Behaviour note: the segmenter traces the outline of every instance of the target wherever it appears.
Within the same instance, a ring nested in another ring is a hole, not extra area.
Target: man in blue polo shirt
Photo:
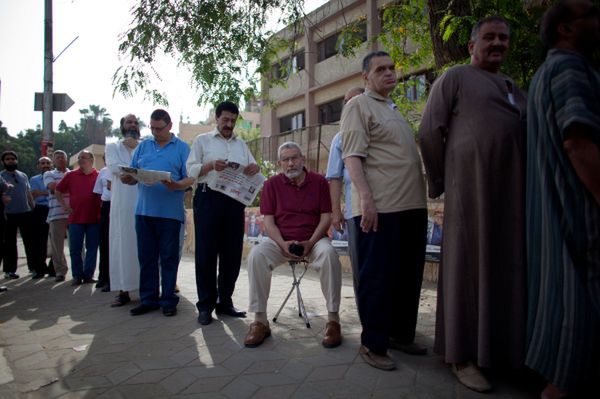
[[[31,191],[35,204],[33,211],[32,222],[33,227],[32,232],[32,239],[34,243],[34,250],[35,262],[33,266],[34,272],[32,276],[33,279],[42,278],[47,272],[49,275],[54,274],[54,268],[46,265],[49,226],[46,220],[49,212],[48,201],[49,192],[43,181],[43,174],[52,169],[52,160],[46,156],[39,158],[36,166],[41,173],[30,178]]]
[[[135,217],[139,261],[140,265],[140,296],[141,304],[130,311],[133,316],[140,315],[161,308],[165,316],[174,316],[177,312],[176,307],[180,298],[174,292],[179,261],[179,241],[181,225],[184,221],[183,195],[185,189],[193,183],[194,179],[187,177],[186,163],[190,150],[189,146],[170,132],[172,125],[171,118],[165,110],[157,109],[151,115],[150,127],[153,137],[143,140],[137,147],[132,158],[131,167],[148,170],[171,172],[171,180],[149,186],[138,184],[138,198]],[[137,181],[133,177],[124,175],[120,178],[123,183],[136,185]],[[159,280],[161,285],[159,290]]]

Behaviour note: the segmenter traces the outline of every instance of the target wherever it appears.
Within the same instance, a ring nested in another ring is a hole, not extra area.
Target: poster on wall
[[[427,235],[426,258],[426,262],[441,262],[441,251],[443,227],[444,209],[443,204],[430,204],[428,207],[428,222]]]

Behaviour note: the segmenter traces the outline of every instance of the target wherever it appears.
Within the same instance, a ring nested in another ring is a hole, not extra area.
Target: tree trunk
[[[439,68],[451,62],[455,62],[463,59],[468,56],[468,50],[466,46],[458,41],[458,37],[457,32],[451,36],[447,42],[444,42],[440,30],[440,22],[446,14],[451,13],[452,15],[461,16],[470,15],[470,4],[468,0],[428,0],[430,34],[431,36],[436,67]]]

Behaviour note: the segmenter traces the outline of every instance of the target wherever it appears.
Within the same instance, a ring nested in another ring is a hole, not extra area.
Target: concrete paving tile
[[[343,364],[344,360],[338,358],[330,355],[326,352],[315,356],[297,358],[301,361],[308,364],[316,367],[320,366],[335,365]]]
[[[98,397],[108,390],[108,388],[93,388],[84,390],[76,391],[59,391],[61,390],[54,391],[50,390],[46,391],[31,392],[26,394],[21,395],[21,399],[47,399],[51,398],[70,399],[85,399],[96,398]]]
[[[172,374],[177,370],[175,369],[160,369],[158,370],[143,370],[138,373],[129,379],[120,384],[123,385],[127,385],[150,384],[158,384],[162,380]]]
[[[198,359],[198,353],[195,347],[193,350],[188,347],[178,352],[174,353],[168,357],[170,360],[181,366],[188,364],[193,361]]]
[[[99,375],[104,376],[109,374],[115,370],[130,364],[129,362],[117,362],[115,363],[98,363],[76,369],[69,373],[69,377],[80,377],[95,376]]]
[[[391,373],[381,373],[377,379],[376,390],[382,390],[394,388],[414,387],[416,383],[416,378],[417,372],[403,368],[399,368]]]
[[[260,373],[248,375],[245,375],[244,379],[245,378],[250,382],[261,387],[284,385],[294,384],[300,382],[301,380],[292,376],[287,375],[280,372],[276,372],[274,373]]]
[[[418,395],[415,391],[415,388],[411,387],[404,388],[379,389],[377,391],[373,392],[371,398],[374,399],[410,399],[414,398]]]
[[[147,356],[146,358],[140,359],[135,359],[134,363],[143,370],[168,369],[177,368],[178,364],[167,358],[163,357],[159,357]]]
[[[348,381],[369,391],[372,391],[375,387],[379,378],[381,377],[383,373],[390,373],[390,372],[379,370],[374,368],[363,362],[364,363],[356,363],[349,366],[344,377],[346,381]]]
[[[78,390],[90,388],[107,387],[113,386],[112,384],[107,378],[103,376],[99,376],[95,375],[96,376],[74,377],[67,376],[64,380],[65,384],[72,390]]]
[[[312,372],[313,368],[309,365],[305,363],[301,362],[296,359],[290,359],[280,371],[281,373],[286,375],[296,380],[300,381],[304,381],[308,375]]]
[[[247,379],[243,377],[239,377],[235,378],[223,389],[221,391],[227,398],[232,399],[244,399],[249,398],[260,388],[251,382]]]
[[[224,395],[220,393],[210,392],[211,393],[207,393],[185,394],[181,394],[173,396],[173,399],[227,399],[227,396]]]
[[[35,365],[42,361],[48,360],[48,357],[44,351],[40,351],[28,355],[12,362],[16,368],[26,369]]]
[[[347,381],[331,380],[326,381],[317,381],[308,383],[307,385],[315,389],[332,397],[349,397],[362,398],[369,397],[370,391],[360,386]]]
[[[214,366],[200,366],[186,367],[185,370],[196,378],[212,377],[229,376],[233,376],[238,373],[233,372],[229,369],[220,365],[216,365]]]
[[[315,368],[312,372],[306,379],[308,381],[335,380],[344,378],[344,376],[349,366],[345,365],[329,366],[319,367]]]
[[[267,345],[267,340],[260,347],[256,348],[247,348],[243,349],[244,354],[249,358],[255,360],[271,360],[284,359],[288,357],[275,350],[270,349]]]
[[[289,398],[298,389],[299,385],[297,384],[291,384],[293,385],[288,385],[269,387],[264,387],[259,389],[252,397],[256,399],[274,399]]]
[[[233,372],[233,373],[240,374],[250,366],[254,361],[254,359],[247,356],[245,351],[240,351],[242,352],[235,353],[230,357],[222,363],[222,366]]]
[[[302,386],[298,388],[290,398],[293,399],[328,399],[332,397],[329,394],[322,392],[312,387],[306,385],[302,385]]]
[[[274,360],[262,360],[254,361],[244,372],[244,374],[271,373],[280,372],[283,367],[287,364],[288,360],[286,359],[276,359]]]
[[[128,399],[136,399],[159,398],[166,398],[170,397],[170,393],[167,391],[160,385],[156,383],[149,383],[145,384],[120,385],[112,388],[104,393],[98,398],[107,399],[119,398]]]
[[[137,366],[130,362],[117,367],[116,367],[105,376],[111,381],[113,385],[117,385],[140,373],[142,370]]]
[[[172,395],[176,394],[183,391],[193,383],[195,382],[197,378],[185,369],[180,369],[167,377],[160,382],[160,385]]]
[[[218,392],[230,382],[235,378],[232,376],[222,376],[218,377],[208,377],[196,379],[196,381],[182,392],[182,394],[186,394],[208,392]]]

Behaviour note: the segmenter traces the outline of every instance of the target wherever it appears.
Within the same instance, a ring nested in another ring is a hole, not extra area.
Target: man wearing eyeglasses
[[[185,218],[183,199],[185,189],[191,185],[194,179],[188,178],[185,165],[190,151],[189,146],[170,132],[173,124],[166,110],[158,109],[151,114],[150,127],[153,137],[141,141],[133,153],[131,167],[149,170],[170,172],[172,178],[150,186],[138,184],[138,198],[135,213],[138,257],[140,266],[140,278],[139,289],[141,304],[130,311],[130,315],[137,316],[162,308],[163,316],[176,316],[179,299],[175,292],[179,257],[180,230]],[[136,180],[130,176],[123,175],[120,180],[126,184],[137,184]]]
[[[95,283],[94,276],[96,265],[100,233],[100,213],[101,203],[100,196],[93,191],[94,186],[99,172],[94,167],[94,156],[90,151],[84,150],[78,154],[78,164],[79,168],[67,173],[54,189],[58,201],[68,214],[69,247],[71,262],[71,270],[73,278],[71,285],[76,286],[83,284]],[[69,202],[65,202],[64,194],[69,194]],[[85,260],[82,256],[84,241],[85,243]]]
[[[259,167],[245,142],[234,134],[235,125],[239,115],[239,109],[235,104],[226,101],[218,105],[215,110],[217,126],[213,131],[200,135],[194,140],[191,152],[186,164],[189,175],[198,179],[198,186],[194,200],[195,252],[196,283],[198,296],[197,308],[199,312],[198,322],[203,325],[212,323],[212,311],[233,317],[245,317],[246,313],[235,308],[231,298],[234,291],[240,268],[242,255],[244,230],[244,204],[222,193],[213,190],[208,186],[217,176],[218,172],[228,167],[243,167],[244,174],[251,176],[259,172]],[[217,278],[217,262],[219,272]]]
[[[260,209],[264,217],[264,223],[269,239],[253,247],[248,257],[249,295],[249,311],[255,312],[255,320],[250,326],[244,341],[245,346],[252,348],[260,346],[271,333],[266,311],[271,282],[272,270],[290,260],[295,261],[306,259],[320,274],[321,288],[326,301],[328,315],[322,345],[327,348],[338,347],[342,342],[342,338],[339,314],[341,291],[341,265],[338,256],[327,235],[331,222],[331,203],[328,183],[324,177],[305,168],[305,158],[298,144],[293,142],[285,142],[278,149],[278,164],[282,172],[266,181],[261,196]]]
[[[13,186],[6,193],[11,199],[9,203],[5,205],[6,222],[5,229],[4,255],[3,255],[5,279],[18,279],[20,275],[16,274],[18,254],[17,249],[17,230],[19,231],[24,245],[29,269],[32,271],[35,263],[34,258],[34,252],[31,227],[33,204],[33,199],[29,182],[28,176],[24,173],[18,170],[18,155],[13,151],[6,151],[2,153],[1,158],[4,168],[1,174],[5,181]]]

